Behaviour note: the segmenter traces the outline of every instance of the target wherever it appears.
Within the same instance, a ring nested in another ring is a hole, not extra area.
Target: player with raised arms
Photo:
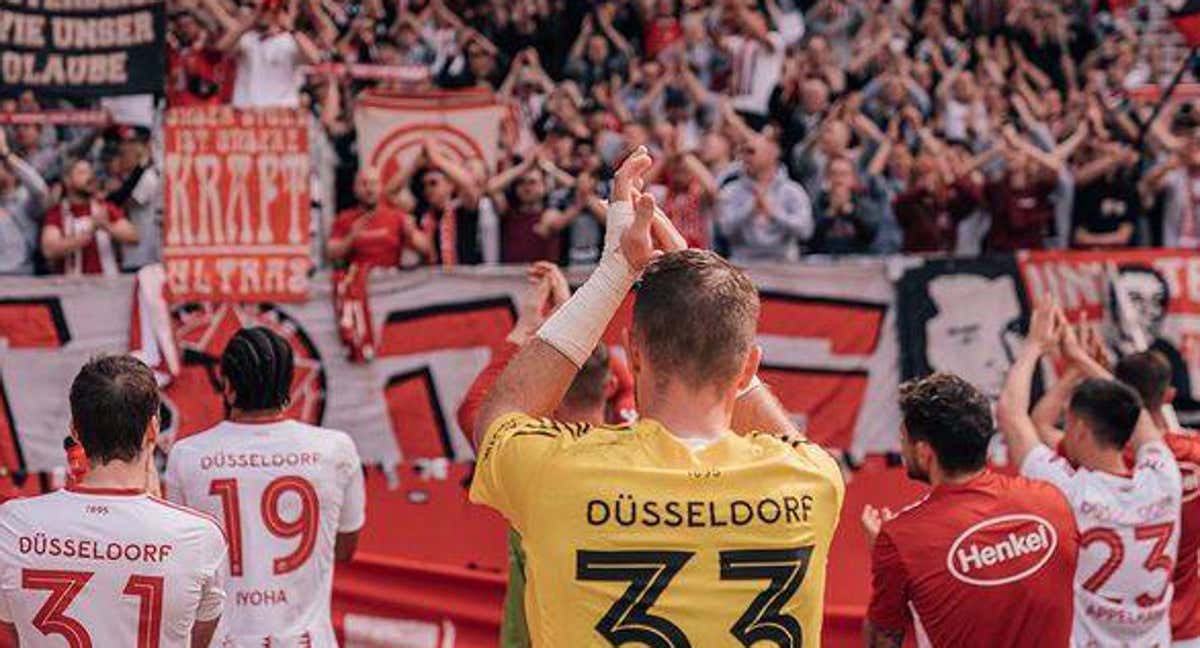
[[[131,356],[102,356],[86,363],[70,386],[71,433],[90,459],[90,468],[79,482],[44,496],[9,501],[0,507],[0,621],[19,637],[20,646],[204,648],[210,644],[223,610],[226,542],[217,523],[203,514],[163,501],[147,492],[155,489],[153,452],[159,427],[159,392],[152,370]]]
[[[1080,551],[1075,579],[1073,642],[1081,646],[1168,646],[1171,641],[1172,574],[1177,554],[1182,493],[1181,474],[1176,460],[1134,389],[1117,381],[1086,352],[1060,310],[1049,300],[1042,300],[1033,311],[1028,339],[1012,368],[997,407],[997,420],[1008,446],[1011,461],[1023,475],[1051,483],[1069,499],[1080,534]],[[1067,405],[1066,427],[1061,436],[1062,457],[1049,447],[1028,411],[1034,372],[1043,355],[1058,348],[1089,377],[1074,387]],[[1125,460],[1127,445],[1132,450],[1133,462]]]
[[[819,645],[826,562],[844,493],[839,467],[823,450],[803,440],[768,389],[754,378],[761,353],[755,344],[759,302],[755,286],[744,273],[710,252],[683,249],[682,238],[640,189],[651,159],[640,149],[622,164],[615,177],[602,259],[590,278],[519,351],[495,383],[477,417],[478,460],[470,499],[501,511],[519,534],[527,557],[525,606],[533,646],[640,645],[654,648],[727,645]],[[628,348],[641,420],[627,427],[608,427],[545,419],[558,407],[580,367],[588,360],[616,310],[640,276]]]
[[[1200,438],[1195,433],[1171,427],[1162,409],[1174,400],[1176,393],[1172,383],[1172,368],[1170,362],[1158,351],[1144,351],[1122,357],[1113,369],[1115,377],[1138,392],[1153,423],[1164,434],[1164,441],[1174,454],[1181,471],[1182,479],[1179,548],[1173,578],[1174,591],[1171,608],[1172,642],[1173,648],[1200,648],[1200,544]]]
[[[995,431],[991,407],[985,393],[956,375],[935,374],[900,386],[901,452],[908,476],[933,487],[926,496],[895,514],[867,506],[862,517],[872,551],[873,590],[864,627],[864,644],[870,648],[902,647],[908,626],[914,627],[918,646],[942,648],[1065,648],[1071,643],[1073,590],[1078,534],[1068,501],[1049,484],[1021,477],[998,474],[987,467],[987,450]]]
[[[241,329],[230,339],[221,356],[220,368],[228,419],[205,431],[177,442],[169,453],[164,485],[171,500],[200,509],[223,521],[230,543],[229,578],[230,604],[216,636],[223,646],[284,648],[336,646],[330,606],[335,561],[350,561],[356,549],[359,532],[365,521],[365,495],[361,463],[353,440],[343,432],[322,428],[285,418],[294,374],[293,350],[281,336],[263,327]]]

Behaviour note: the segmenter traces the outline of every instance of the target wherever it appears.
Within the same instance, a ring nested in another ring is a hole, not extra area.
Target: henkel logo
[[[1188,462],[1182,462],[1178,463],[1182,478],[1182,502],[1189,502],[1200,496],[1200,466],[1194,463]]]
[[[954,577],[969,584],[980,586],[997,586],[1020,580],[1037,572],[1051,557],[1057,545],[1056,530],[1044,518],[1029,514],[1012,514],[987,519],[972,526],[962,533],[951,546],[947,558],[947,568]]]

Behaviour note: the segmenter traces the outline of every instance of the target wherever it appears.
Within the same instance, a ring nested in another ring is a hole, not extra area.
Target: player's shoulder
[[[31,513],[36,516],[39,512],[49,510],[56,510],[61,507],[63,494],[63,490],[56,490],[46,493],[28,497],[22,497],[10,499],[0,504],[0,519],[27,518]]]
[[[156,516],[173,529],[173,533],[180,535],[191,533],[199,534],[224,543],[225,539],[224,530],[216,518],[206,513],[148,494],[145,499],[148,507],[154,510]]]
[[[744,437],[748,443],[770,455],[775,455],[803,470],[814,472],[839,484],[844,483],[840,462],[828,449],[800,434],[782,436],[758,432],[753,432]]]
[[[226,422],[222,421],[210,427],[175,441],[170,445],[170,454],[178,453],[182,454],[206,451],[212,447],[221,445],[229,432]]]
[[[538,437],[569,442],[586,442],[594,444],[630,439],[636,424],[604,425],[592,425],[588,423],[565,421],[544,417],[535,417],[520,413],[514,413],[502,417],[492,424],[488,435],[503,438],[526,437]]]
[[[1200,435],[1194,432],[1189,431],[1185,432],[1171,432],[1164,435],[1164,441],[1178,461],[1200,462]]]

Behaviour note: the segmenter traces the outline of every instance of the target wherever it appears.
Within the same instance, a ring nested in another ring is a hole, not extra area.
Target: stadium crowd
[[[555,261],[586,264],[597,261],[612,170],[625,150],[645,144],[654,156],[653,190],[691,246],[714,249],[735,261],[790,260],[809,254],[951,253],[961,255],[1044,247],[1198,246],[1200,115],[1184,93],[1155,115],[1155,85],[1169,81],[1185,56],[1159,2],[1126,3],[1110,12],[1106,2],[994,0],[768,0],[764,2],[672,0],[457,2],[453,0],[264,0],[172,0],[170,7],[168,83],[156,107],[107,129],[32,123],[6,127],[0,149],[0,273],[128,271],[160,259],[162,198],[160,132],[162,105],[302,106],[311,112],[312,191],[317,264],[360,259],[390,265]],[[415,161],[382,183],[377,169],[358,169],[354,113],[357,96],[369,86],[420,88],[490,87],[509,108],[501,127],[500,164],[493,171],[477,159],[457,161],[429,141]],[[0,102],[0,112],[30,112],[63,107],[27,94]],[[407,71],[376,80],[311,63],[348,63]]]

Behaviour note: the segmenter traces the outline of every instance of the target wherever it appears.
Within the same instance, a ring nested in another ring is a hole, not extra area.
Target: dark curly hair
[[[260,411],[287,408],[294,369],[293,353],[290,346],[281,336],[264,327],[243,328],[235,334],[226,345],[221,358],[221,372],[225,379],[232,386],[235,396],[232,406],[244,411]]]
[[[995,430],[989,402],[982,392],[958,376],[942,373],[936,373],[926,377],[904,383],[900,388],[900,406],[905,427],[910,439],[925,441],[933,447],[941,469],[950,475],[967,473],[982,468],[985,464],[988,444]]]

